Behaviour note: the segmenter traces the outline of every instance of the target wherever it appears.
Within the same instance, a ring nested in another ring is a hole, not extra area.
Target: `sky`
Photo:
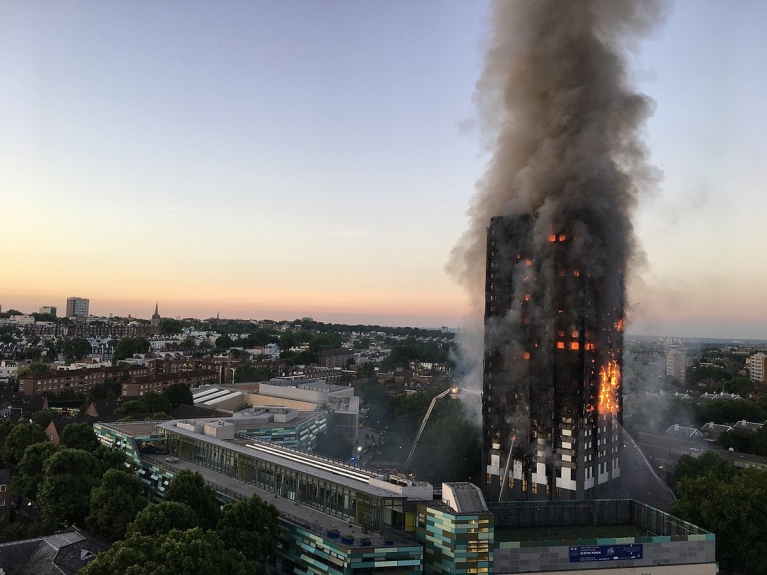
[[[30,312],[46,304],[64,309],[67,296],[88,297],[92,313],[150,317],[158,300],[162,316],[290,319],[305,316],[332,322],[430,326],[466,324],[470,298],[443,271],[449,252],[467,225],[466,209],[488,161],[472,100],[489,28],[487,3],[452,0],[361,2],[352,0],[215,2],[49,2],[2,0],[0,6],[0,244],[4,247],[0,279],[0,306]],[[653,195],[644,199],[634,221],[646,262],[636,269],[630,292],[629,333],[767,339],[767,271],[760,254],[767,241],[767,196],[763,193],[767,144],[767,34],[767,2],[678,0],[661,26],[631,56],[635,86],[655,100],[655,112],[647,125],[645,142],[664,178]]]

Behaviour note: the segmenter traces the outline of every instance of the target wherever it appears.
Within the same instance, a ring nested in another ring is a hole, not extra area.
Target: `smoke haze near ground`
[[[590,236],[583,241],[598,263],[632,261],[637,252],[630,218],[639,197],[653,188],[660,174],[647,163],[647,152],[640,138],[641,129],[654,104],[632,88],[627,65],[627,55],[662,16],[662,6],[658,1],[590,0],[567,2],[559,0],[518,1],[495,0],[492,4],[490,30],[483,72],[477,84],[475,97],[491,157],[468,212],[469,226],[451,253],[447,269],[469,292],[476,311],[483,308],[486,230],[492,216],[539,212],[538,230],[545,234],[551,224],[580,215]]]

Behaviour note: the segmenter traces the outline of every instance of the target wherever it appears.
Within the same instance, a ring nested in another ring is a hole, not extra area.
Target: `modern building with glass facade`
[[[125,452],[147,490],[158,500],[162,498],[170,481],[183,468],[199,470],[225,501],[245,498],[255,493],[279,508],[282,520],[282,540],[273,570],[277,573],[294,573],[342,575],[355,573],[364,574],[382,572],[398,575],[415,575],[423,572],[423,548],[414,537],[417,503],[433,498],[433,486],[402,476],[388,476],[343,462],[276,445],[234,436],[234,417],[220,420],[208,420],[95,424],[94,429],[102,443]],[[404,532],[409,525],[411,534]]]
[[[234,418],[93,424],[102,444],[122,450],[153,500],[160,502],[173,478],[183,469],[199,472],[225,503],[255,495],[276,506],[281,516],[281,538],[274,564],[267,567],[270,572],[309,575],[366,575],[383,572],[390,575],[559,572],[587,575],[606,568],[615,574],[637,575],[633,569],[652,567],[653,575],[714,575],[714,535],[651,507],[629,500],[486,503],[479,488],[469,483],[445,483],[436,499],[432,485],[401,476],[388,475],[298,450],[236,436]]]
[[[493,516],[488,510],[479,488],[471,483],[442,483],[442,500],[419,504],[418,509],[417,539],[424,547],[424,574],[436,574],[455,575],[492,573],[493,560],[494,522]]]
[[[256,440],[304,450],[308,450],[314,447],[319,434],[325,432],[327,425],[327,412],[323,410],[318,412],[300,412],[275,408],[259,409],[253,410],[253,416],[249,413],[242,416],[238,412],[235,417],[242,422],[237,424],[236,433],[243,438]],[[287,414],[275,414],[275,412],[287,411]],[[275,415],[283,415],[283,417],[275,417]]]

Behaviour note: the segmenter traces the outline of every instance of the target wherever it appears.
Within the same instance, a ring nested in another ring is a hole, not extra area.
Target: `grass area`
[[[495,542],[510,541],[520,542],[524,541],[567,540],[630,537],[642,537],[648,535],[647,531],[641,529],[633,525],[626,525],[608,526],[599,526],[551,527],[529,528],[495,528]]]

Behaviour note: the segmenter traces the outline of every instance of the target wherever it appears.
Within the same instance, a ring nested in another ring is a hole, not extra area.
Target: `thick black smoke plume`
[[[539,214],[536,227],[539,239],[546,240],[552,224],[559,227],[566,220],[583,232],[582,255],[591,272],[601,278],[604,268],[623,267],[636,253],[631,217],[639,196],[656,182],[658,172],[647,163],[647,152],[640,139],[641,127],[652,110],[652,101],[632,89],[627,66],[627,54],[661,16],[661,4],[655,0],[493,0],[492,5],[492,33],[488,44],[484,70],[477,84],[476,99],[493,154],[488,169],[479,183],[469,213],[470,226],[453,250],[447,269],[469,290],[479,310],[484,299],[486,229],[492,216],[526,213]],[[624,288],[616,286],[610,304],[622,308]]]
[[[469,213],[470,225],[452,252],[448,268],[470,292],[476,308],[485,307],[483,437],[487,476],[504,476],[500,462],[508,469],[513,446],[522,476],[547,485],[570,481],[570,473],[560,476],[553,450],[563,429],[585,420],[596,431],[596,413],[616,414],[615,425],[621,420],[621,400],[619,383],[627,265],[633,262],[637,252],[631,218],[639,197],[656,183],[657,171],[649,165],[640,130],[652,110],[652,102],[632,88],[628,72],[628,54],[659,19],[662,12],[659,0],[493,0],[492,5],[492,33],[476,95],[492,153],[488,169],[479,183]],[[566,429],[568,444],[583,428]],[[505,480],[488,479],[489,484],[505,486]],[[581,445],[596,445],[581,437]]]

